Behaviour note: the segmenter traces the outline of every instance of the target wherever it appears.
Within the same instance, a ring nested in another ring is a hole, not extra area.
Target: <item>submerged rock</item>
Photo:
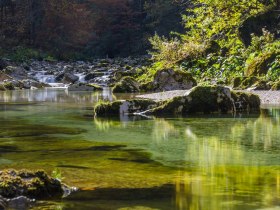
[[[8,209],[12,208],[13,209],[26,209],[30,208],[34,204],[36,200],[34,199],[30,199],[24,196],[20,196],[15,198],[10,199],[0,198],[0,210],[1,208],[1,199],[4,203],[5,207],[4,209],[8,208]]]
[[[127,93],[140,92],[140,85],[134,78],[130,77],[124,77],[114,86],[112,90],[114,94],[115,93]]]
[[[97,85],[89,84],[81,83],[77,83],[79,84],[73,84],[68,87],[68,91],[102,91],[103,89],[103,88]]]
[[[50,177],[43,171],[39,171],[33,172],[25,170],[18,170],[20,171],[12,170],[4,170],[0,172],[0,195],[6,198],[15,198],[21,196],[25,196],[29,198],[45,198],[57,196],[62,196],[64,192],[63,188],[63,184],[58,180]]]
[[[155,101],[146,99],[134,99],[130,100],[126,100],[111,102],[102,102],[98,104],[94,107],[94,112],[95,116],[99,117],[100,116],[113,116],[125,114],[130,114],[142,112],[146,110],[151,108],[156,107],[157,103]]]

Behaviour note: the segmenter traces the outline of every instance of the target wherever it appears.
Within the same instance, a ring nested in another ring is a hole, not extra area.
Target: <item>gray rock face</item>
[[[158,71],[155,76],[154,79],[153,84],[154,82],[155,91],[163,91],[191,89],[193,87],[197,84],[190,74],[183,72],[179,71],[175,71],[172,69],[168,69],[166,70]]]
[[[123,77],[113,88],[113,93],[127,93],[140,92],[140,85],[136,80],[131,77]]]
[[[65,73],[63,78],[62,81],[64,84],[74,83],[78,81],[79,79],[79,77],[73,74],[69,73]]]
[[[27,79],[28,77],[27,71],[22,67],[20,66],[9,66],[7,67],[2,71],[6,74],[18,80]]]

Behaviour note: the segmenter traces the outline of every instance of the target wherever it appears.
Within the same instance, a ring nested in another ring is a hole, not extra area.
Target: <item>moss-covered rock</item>
[[[269,64],[273,62],[277,55],[278,54],[272,53],[266,53],[256,58],[250,63],[245,72],[246,76],[257,76],[266,75],[269,69]]]
[[[277,91],[275,90],[280,90],[280,81],[278,81],[274,83],[271,89],[272,90]]]
[[[161,91],[180,90],[190,89],[193,87],[197,85],[197,83],[190,73],[185,72],[178,70],[169,69],[165,69],[157,72],[154,77],[152,89],[152,90],[149,91]]]
[[[260,106],[260,100],[258,96],[252,94],[242,93],[242,94],[231,92],[228,88],[220,86],[199,86],[192,89],[191,92],[184,96],[179,96],[164,102],[159,106],[153,109],[145,111],[143,114],[154,115],[184,115],[198,113],[226,113],[240,111],[246,111],[259,110]]]
[[[5,170],[0,172],[0,195],[6,198],[12,198],[20,196],[26,196],[30,198],[46,198],[56,196],[62,196],[64,192],[63,186],[59,180],[50,177],[43,171],[37,171],[33,172],[25,170],[15,171],[17,170]]]
[[[140,85],[134,78],[130,77],[124,77],[112,88],[113,93],[127,93],[140,92]]]
[[[185,96],[176,97],[165,102],[160,106],[148,111],[147,114],[159,115],[172,114],[178,114],[182,115],[193,113],[207,113],[220,112],[225,113],[234,110],[234,104],[230,96],[230,89],[220,86],[199,86],[194,88],[193,88],[191,92]]]
[[[133,99],[131,100],[126,100],[111,102],[102,102],[97,104],[94,108],[94,112],[95,116],[99,117],[110,116],[114,116],[122,114],[131,114],[146,111],[144,110],[150,109],[156,106],[157,104],[156,102],[152,100],[140,99]]]

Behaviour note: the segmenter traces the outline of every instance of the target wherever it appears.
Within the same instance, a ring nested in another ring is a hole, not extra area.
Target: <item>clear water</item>
[[[13,168],[44,169],[50,174],[55,170],[60,171],[66,184],[78,187],[79,191],[59,200],[38,201],[32,209],[82,209],[113,210],[142,209],[146,210],[157,209],[170,210],[174,209],[183,210],[227,210],[280,209],[280,107],[268,107],[262,110],[261,115],[251,115],[191,116],[187,118],[152,118],[152,119],[124,117],[120,119],[93,119],[93,104],[102,99],[110,100],[133,97],[126,95],[115,96],[106,91],[102,93],[68,93],[63,90],[45,89],[47,90],[0,92],[0,169]]]

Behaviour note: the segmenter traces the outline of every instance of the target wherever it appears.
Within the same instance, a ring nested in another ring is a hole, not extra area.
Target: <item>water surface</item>
[[[128,98],[133,96],[123,95],[115,96],[106,91],[98,93],[69,93],[62,90],[47,89],[43,90],[0,92],[0,169],[13,168],[44,169],[50,174],[54,171],[59,171],[63,177],[63,181],[69,185],[77,187],[81,190],[61,200],[40,201],[32,209],[100,209],[104,210],[115,209],[142,209],[217,210],[222,209],[233,210],[280,209],[280,108],[274,107],[267,107],[259,114],[250,115],[246,114],[238,115],[190,116],[186,118],[152,118],[124,117],[113,119],[93,119],[93,104],[100,100],[114,100],[118,98]]]

